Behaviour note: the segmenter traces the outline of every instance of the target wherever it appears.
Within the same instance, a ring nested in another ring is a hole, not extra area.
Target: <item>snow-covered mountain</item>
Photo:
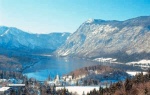
[[[71,56],[76,55],[80,57],[94,58],[99,57],[119,57],[124,59],[126,58],[127,59],[127,56],[131,56],[129,58],[133,56],[134,56],[134,59],[137,59],[139,57],[144,57],[149,58],[150,50],[150,16],[140,16],[142,17],[133,18],[128,20],[122,21],[110,20],[90,19],[86,21],[70,36],[69,37],[64,45],[57,50],[56,53],[60,56]]]
[[[18,29],[13,27],[10,27],[0,26],[0,46],[1,48],[9,50],[9,49],[12,50],[12,49],[16,50],[20,49],[25,50],[53,50],[51,51],[55,50],[63,44],[64,44],[64,43],[69,35],[71,34],[67,33],[58,33],[42,34],[31,34]]]

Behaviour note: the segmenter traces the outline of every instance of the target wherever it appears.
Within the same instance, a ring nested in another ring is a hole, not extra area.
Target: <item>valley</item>
[[[5,78],[9,84],[9,80],[15,76],[14,79],[19,81],[18,76],[21,76],[19,80],[25,80],[21,83],[26,86],[25,81],[33,80],[30,85],[35,86],[32,82],[38,81],[37,86],[40,82],[44,87],[44,85],[60,87],[65,86],[82,86],[90,86],[97,87],[101,85],[104,88],[120,81],[124,81],[128,78],[131,78],[137,74],[135,73],[144,72],[145,75],[150,68],[150,60],[149,37],[150,31],[149,26],[150,16],[144,16],[122,21],[93,19],[85,21],[75,32],[71,34],[66,32],[62,33],[38,34],[34,34],[28,33],[19,29],[12,27],[0,26],[0,68],[1,72],[5,72],[8,77],[2,77],[4,73],[1,73],[1,78]],[[31,87],[32,90],[38,91],[40,90],[33,87]]]
[[[0,95],[150,95],[150,10],[150,0],[0,0]]]

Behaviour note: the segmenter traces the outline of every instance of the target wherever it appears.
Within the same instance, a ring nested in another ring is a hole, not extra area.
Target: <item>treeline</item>
[[[55,86],[51,86],[41,85],[39,83],[39,86],[34,86],[36,87],[31,86],[19,87],[20,88],[11,89],[10,94],[11,95],[75,95],[73,94],[66,89],[64,88],[56,91],[56,87]]]
[[[6,71],[0,70],[0,79],[12,79],[10,78],[17,79],[23,79],[21,80],[25,79],[25,76],[21,75],[23,74],[19,72],[10,71]]]
[[[30,78],[30,79],[26,81],[25,85],[26,85],[24,89],[21,93],[23,93],[23,95],[72,95],[68,90],[64,88],[65,89],[61,89],[56,91],[56,88],[55,83],[53,86],[48,84],[46,81],[43,83],[41,83],[32,78]]]
[[[144,73],[141,73],[132,78],[128,78],[124,81],[126,82],[123,82],[121,81],[114,84],[111,84],[110,87],[102,88],[101,86],[97,92],[95,89],[93,91],[89,91],[91,92],[86,94],[89,95],[150,95],[150,70],[147,71],[149,72],[145,75],[142,74]]]
[[[97,73],[98,75],[98,73],[111,72],[113,70],[115,70],[109,66],[95,65],[97,66],[90,66],[79,69],[76,70],[70,73],[71,74],[68,74],[73,76],[73,78],[77,78],[83,75],[88,75],[92,73],[93,74]]]

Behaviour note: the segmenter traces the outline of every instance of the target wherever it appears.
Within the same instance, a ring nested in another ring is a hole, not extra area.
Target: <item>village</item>
[[[27,92],[30,95],[48,95],[43,93],[46,93],[44,92],[53,93],[57,93],[66,87],[68,90],[73,87],[74,88],[83,88],[81,89],[85,91],[80,91],[79,95],[84,92],[85,95],[88,91],[95,89],[93,88],[98,89],[99,87],[99,85],[97,81],[96,83],[93,81],[88,84],[81,80],[87,75],[80,76],[75,78],[74,76],[70,75],[65,75],[61,77],[58,75],[53,79],[50,78],[50,76],[48,76],[48,79],[44,81],[39,81],[33,78],[28,79],[26,76],[22,76],[21,74],[17,74],[15,78],[11,78],[5,77],[6,72],[3,72],[3,79],[1,76],[0,83],[0,95],[26,95]],[[74,93],[77,93],[77,89],[74,91],[72,91],[72,95]],[[11,74],[13,74],[12,71]],[[91,72],[93,71],[88,71]],[[87,88],[89,89],[84,89]],[[9,73],[8,75],[10,75]]]
[[[93,88],[98,89],[99,89],[99,88],[98,84],[97,86],[92,85],[94,86],[83,86],[83,83],[80,79],[79,82],[77,78],[77,80],[72,78],[72,76],[63,76],[61,79],[58,74],[57,76],[56,74],[56,78],[53,80],[49,80],[49,79],[43,82],[39,81],[37,81],[34,79],[33,78],[28,80],[29,81],[23,82],[23,80],[13,79],[0,79],[0,95],[26,95],[27,92],[30,95],[47,95],[42,93],[45,93],[43,92],[49,91],[49,93],[56,93],[56,92],[65,88],[72,91],[72,93],[76,93],[75,95],[77,94],[77,89],[79,88],[83,88],[81,89],[85,91],[82,91],[78,92],[79,95],[84,92],[85,95],[88,91],[95,89]],[[73,90],[70,89],[74,88],[73,89]],[[76,90],[74,89],[75,87],[76,89]]]
[[[27,93],[30,95],[48,95],[43,93],[58,93],[62,91],[64,89],[69,89],[64,91],[68,91],[73,93],[71,94],[75,93],[77,93],[73,95],[83,95],[94,89],[99,89],[99,87],[104,87],[102,88],[108,87],[116,79],[117,79],[118,76],[114,77],[114,75],[120,75],[124,74],[119,71],[113,69],[108,66],[104,66],[98,65],[96,66],[85,67],[74,71],[66,75],[62,76],[56,75],[55,78],[51,78],[50,75],[48,76],[47,80],[43,81],[39,81],[33,78],[28,78],[20,73],[12,72],[7,72],[1,71],[0,74],[1,77],[0,82],[0,93],[3,95],[3,94],[10,95],[24,95]],[[98,76],[97,75],[101,78],[99,79],[94,79],[93,75],[94,76]],[[115,73],[113,75],[113,72],[117,72]],[[93,77],[88,77],[91,76]],[[113,80],[112,77],[114,78]],[[109,80],[107,80],[108,78]],[[111,78],[112,80],[111,82]],[[100,81],[101,79],[101,83]],[[117,80],[116,81],[117,83]]]
[[[133,76],[137,74],[139,72],[127,72],[128,74],[125,73],[125,72],[115,69],[112,68],[108,66],[104,66],[98,65],[97,66],[93,66],[87,67],[82,68],[69,73],[69,74],[62,76],[56,75],[55,78],[51,78],[49,74],[48,78],[44,81],[39,81],[33,78],[29,78],[28,80],[27,76],[22,75],[21,73],[4,71],[0,71],[0,95],[47,95],[63,93],[68,93],[66,94],[61,94],[64,95],[85,95],[94,89],[99,90],[100,87],[104,88],[108,87],[113,83],[120,81],[122,81],[122,78],[125,79],[130,76],[127,75],[129,74]],[[144,76],[147,72],[143,72]],[[97,77],[96,79],[93,77]],[[120,76],[120,80],[119,78]]]
[[[69,89],[67,90],[73,93],[76,93],[75,95],[77,95],[77,93],[77,91],[79,95],[85,94],[94,89],[99,89],[99,87],[101,87],[105,88],[105,87],[110,85],[110,83],[114,80],[108,82],[107,81],[103,81],[106,77],[108,80],[108,76],[114,76],[111,72],[117,70],[114,70],[108,66],[105,66],[97,65],[95,66],[85,67],[74,71],[62,76],[56,75],[55,78],[53,78],[49,75],[47,79],[44,81],[39,81],[33,78],[28,78],[20,73],[4,71],[0,71],[0,92],[1,93],[9,95],[13,93],[15,93],[14,95],[21,95],[27,93],[30,95],[46,95],[44,94],[45,92],[52,93],[57,93],[63,89]],[[101,80],[101,82],[97,79],[91,78],[88,76],[98,76],[102,75],[100,80]],[[86,78],[87,77],[88,77],[90,78]],[[84,94],[82,93],[84,92]]]

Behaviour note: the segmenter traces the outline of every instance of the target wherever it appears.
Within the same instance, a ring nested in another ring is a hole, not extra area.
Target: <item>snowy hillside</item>
[[[0,47],[6,49],[18,49],[35,50],[44,50],[42,49],[49,50],[55,50],[63,44],[64,44],[64,43],[70,34],[68,33],[58,33],[42,34],[31,34],[18,29],[13,27],[9,27],[1,26],[0,29]]]
[[[150,53],[150,16],[142,16],[144,17],[139,17],[123,21],[108,20],[90,19],[86,21],[69,37],[64,45],[58,49],[56,53],[60,56],[70,56],[77,55],[80,57],[94,58],[103,57],[110,57],[114,58],[123,56],[122,57],[123,59],[126,58],[127,60],[127,56],[133,55],[135,57],[136,60],[136,57],[144,57],[149,58],[148,54]],[[130,58],[133,59],[135,59],[134,58]]]

